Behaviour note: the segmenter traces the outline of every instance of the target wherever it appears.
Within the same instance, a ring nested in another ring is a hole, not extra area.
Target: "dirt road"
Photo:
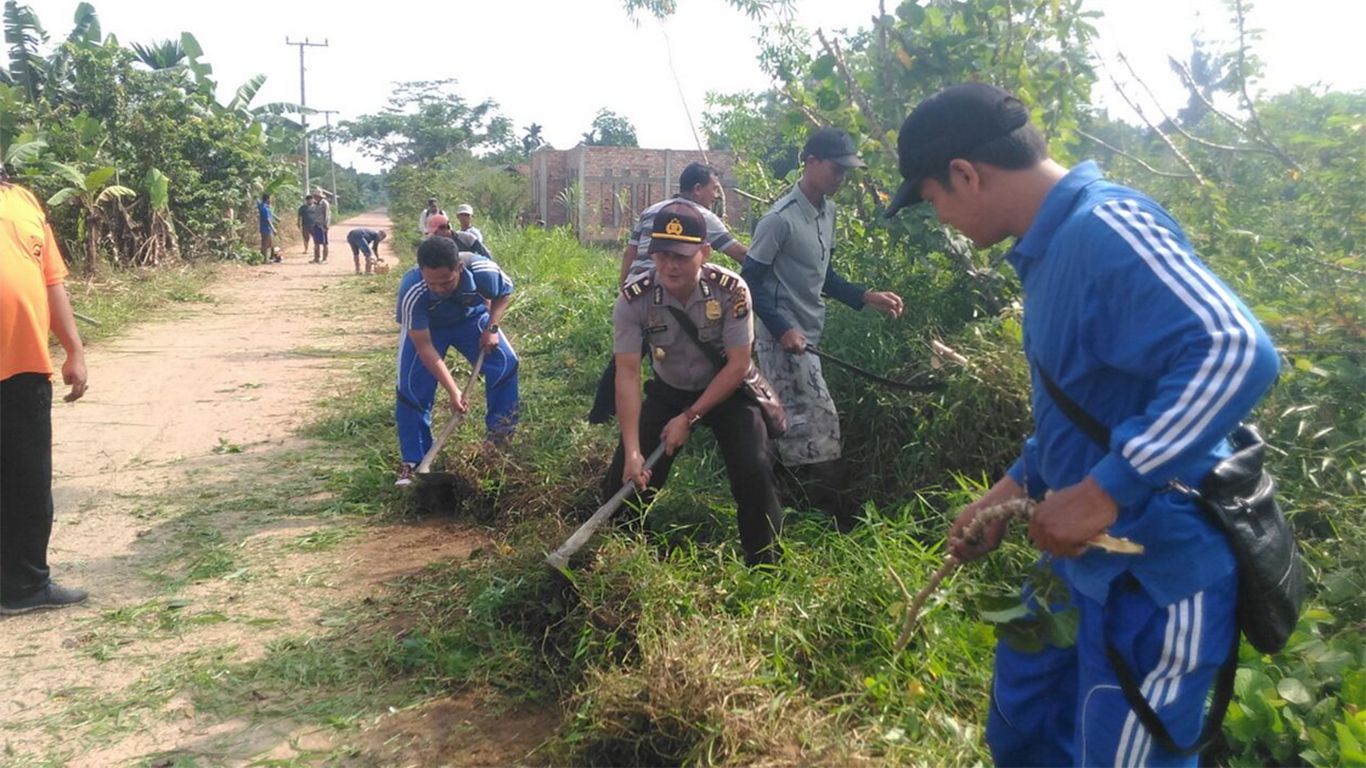
[[[84,607],[5,618],[0,631],[0,763],[108,765],[139,761],[150,755],[198,755],[212,764],[293,758],[328,738],[301,730],[298,723],[200,716],[190,698],[174,691],[176,666],[197,653],[220,653],[233,663],[251,660],[276,638],[313,630],[330,606],[383,588],[382,583],[434,560],[459,556],[484,543],[481,535],[452,521],[365,526],[277,512],[291,503],[290,475],[317,469],[300,465],[296,432],[315,413],[316,404],[346,387],[347,354],[394,343],[392,317],[357,313],[343,300],[342,281],[374,279],[354,275],[345,233],[354,226],[389,227],[386,216],[370,213],[333,226],[329,262],[314,265],[293,245],[280,265],[232,267],[206,291],[211,301],[182,307],[89,350],[90,392],[76,405],[58,404],[54,412],[54,494],[58,513],[49,557],[56,580],[92,593]],[[215,510],[196,518],[168,516],[161,507],[169,497]],[[186,579],[168,586],[167,572],[213,566],[227,558],[214,578]],[[341,546],[299,546],[320,536],[346,539]]]

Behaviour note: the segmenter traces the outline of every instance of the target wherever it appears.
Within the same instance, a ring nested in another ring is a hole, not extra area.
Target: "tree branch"
[[[887,137],[887,133],[868,102],[866,96],[854,80],[845,63],[837,41],[832,44],[826,38],[821,29],[817,29],[817,37],[827,54],[831,55],[837,69],[845,81],[852,99],[869,123],[870,130],[875,133],[885,149],[893,158],[898,153]]]
[[[1208,148],[1224,151],[1269,154],[1275,156],[1276,152],[1261,146],[1238,146],[1221,144],[1193,135],[1163,109],[1159,100],[1146,83],[1135,71],[1125,55],[1121,52],[1118,57],[1155,105],[1167,124],[1183,137],[1194,144]],[[1191,88],[1192,92],[1203,99],[1203,94],[1199,93],[1197,89]],[[1247,134],[1247,128],[1239,126],[1243,133]]]
[[[1193,178],[1191,174],[1166,171],[1155,168],[1139,157],[1113,145],[1078,128],[1075,132],[1080,136],[1133,161],[1152,174],[1163,177],[1187,179]]]
[[[1286,154],[1272,141],[1262,125],[1254,103],[1248,91],[1248,79],[1246,69],[1247,36],[1246,25],[1246,8],[1243,0],[1235,0],[1232,4],[1235,12],[1238,34],[1237,70],[1240,90],[1248,115],[1253,135],[1272,151],[1288,168],[1301,173],[1303,169],[1295,160]]]
[[[1118,93],[1130,107],[1151,130],[1155,132],[1177,159],[1187,168],[1191,175],[1200,186],[1205,186],[1206,182],[1194,165],[1161,128],[1154,124],[1146,115],[1141,106],[1132,99],[1122,85],[1101,61],[1101,65]]]

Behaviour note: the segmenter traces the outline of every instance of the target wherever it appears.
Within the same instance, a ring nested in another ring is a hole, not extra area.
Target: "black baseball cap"
[[[857,150],[851,138],[845,131],[831,127],[818,129],[810,134],[803,148],[801,157],[803,161],[808,157],[831,160],[846,168],[857,167],[864,167],[865,163],[858,157]]]
[[[706,234],[706,223],[701,213],[694,204],[686,202],[675,202],[661,208],[654,216],[648,253],[667,252],[689,257],[695,254],[704,243]]]
[[[903,122],[898,138],[899,171],[904,180],[891,202],[885,216],[891,217],[904,207],[921,202],[919,187],[923,179],[948,164],[952,159],[963,157],[981,145],[1009,134],[1028,123],[1029,111],[1021,101],[1006,91],[988,84],[975,82],[949,86],[919,103]]]

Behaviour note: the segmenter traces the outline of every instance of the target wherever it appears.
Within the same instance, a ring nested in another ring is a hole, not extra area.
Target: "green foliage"
[[[452,154],[468,156],[478,151],[498,152],[514,142],[512,122],[497,113],[498,103],[487,99],[477,104],[471,104],[454,90],[456,82],[453,78],[431,81],[413,81],[397,83],[388,106],[381,112],[341,123],[338,130],[343,141],[357,144],[363,153],[386,166],[398,164],[425,165]]]
[[[443,209],[453,216],[456,204],[471,203],[476,213],[475,225],[487,233],[488,225],[509,227],[518,223],[521,215],[530,204],[529,184],[521,174],[504,166],[492,165],[466,157],[461,159],[452,157],[427,167],[400,165],[387,174],[386,182],[390,203],[390,213],[397,225],[395,234],[405,238],[417,238],[416,225],[419,214],[429,197],[437,197]]]
[[[583,144],[590,146],[638,147],[636,130],[627,117],[615,113],[605,108],[601,108],[594,117],[589,131],[583,133]]]
[[[214,83],[198,43],[187,33],[174,43],[138,46],[147,62],[139,62],[139,52],[119,45],[112,37],[102,40],[97,16],[89,4],[78,6],[70,35],[49,54],[42,49],[47,40],[31,10],[10,2],[6,6],[6,33],[12,59],[21,58],[24,76],[14,88],[0,86],[0,146],[23,182],[43,198],[81,203],[51,211],[54,226],[70,257],[80,255],[88,272],[105,260],[120,264],[152,264],[177,257],[226,256],[235,252],[246,227],[252,196],[285,168],[268,154],[260,125],[242,108],[262,82],[259,76],[242,88],[230,109],[213,101]],[[228,215],[230,211],[243,211],[240,219]]]

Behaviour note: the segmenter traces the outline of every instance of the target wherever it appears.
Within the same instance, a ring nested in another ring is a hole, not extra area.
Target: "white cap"
[[[474,212],[472,206],[468,204],[460,204],[456,210],[456,215],[473,215]]]

